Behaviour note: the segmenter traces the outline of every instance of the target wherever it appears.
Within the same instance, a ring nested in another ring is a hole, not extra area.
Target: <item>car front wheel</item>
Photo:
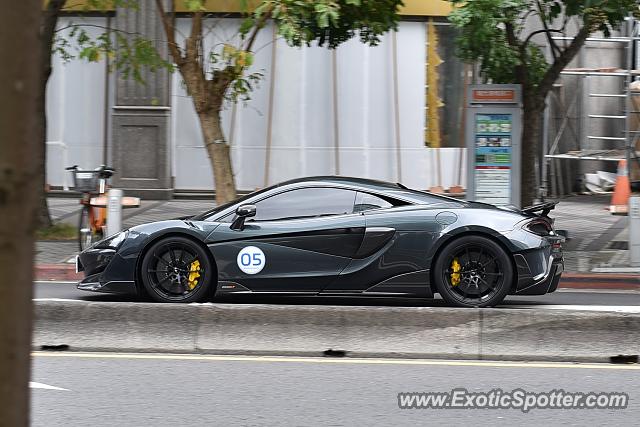
[[[469,235],[457,239],[447,245],[437,258],[433,276],[436,282],[436,287],[442,298],[451,305],[462,307],[490,307],[501,303],[509,292],[513,282],[514,274],[510,257],[500,245],[490,239],[480,236]]]
[[[146,251],[141,264],[140,277],[145,290],[151,299],[160,302],[179,302],[186,303],[202,301],[209,293],[212,281],[212,266],[205,250],[199,245],[187,238],[175,236],[162,239],[155,243]]]

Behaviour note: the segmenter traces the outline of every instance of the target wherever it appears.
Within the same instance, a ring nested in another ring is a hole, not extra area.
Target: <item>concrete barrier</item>
[[[346,351],[349,356],[360,356],[519,360],[608,361],[610,356],[640,354],[640,313],[597,312],[527,309],[463,309],[432,307],[363,307],[220,304],[166,305],[161,304],[52,301],[37,301],[35,305],[35,324],[33,344],[36,349],[44,345],[68,345],[72,351],[151,351],[228,354],[299,355],[320,355],[327,349]]]

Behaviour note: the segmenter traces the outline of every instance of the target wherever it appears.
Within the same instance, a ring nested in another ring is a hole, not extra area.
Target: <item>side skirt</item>
[[[430,277],[429,270],[421,270],[415,272],[407,273],[395,276],[371,287],[364,291],[365,295],[373,294],[404,295],[409,295],[426,298],[433,298],[433,293],[430,286]]]

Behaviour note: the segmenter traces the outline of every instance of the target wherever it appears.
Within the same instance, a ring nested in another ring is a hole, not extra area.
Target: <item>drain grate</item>
[[[608,246],[609,249],[622,250],[628,250],[629,246],[627,241],[612,241]]]

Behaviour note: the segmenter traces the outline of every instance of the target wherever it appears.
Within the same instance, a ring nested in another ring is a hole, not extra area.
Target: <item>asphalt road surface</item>
[[[633,291],[560,289],[554,293],[541,296],[508,296],[502,307],[523,308],[559,308],[612,307],[637,307],[640,311],[640,291]],[[227,297],[223,300],[239,303],[315,304],[393,306],[445,306],[444,302],[438,298],[433,300],[401,298],[365,298],[321,297],[293,297],[238,296],[231,298]],[[137,301],[136,296],[104,294],[77,290],[75,283],[67,282],[36,282],[34,298],[39,299],[67,299],[91,301],[115,302],[124,301]]]
[[[39,426],[271,426],[414,426],[418,425],[477,426],[636,425],[640,416],[640,365],[583,365],[573,364],[367,359],[246,357],[238,356],[193,356],[185,355],[93,353],[36,353],[33,360],[32,385],[32,426]],[[528,392],[541,392],[562,389],[566,392],[623,392],[629,395],[627,409],[533,409],[526,413],[517,409],[399,409],[398,392],[446,392],[456,388],[465,388],[473,392],[490,391],[497,388],[510,391],[520,388]]]

